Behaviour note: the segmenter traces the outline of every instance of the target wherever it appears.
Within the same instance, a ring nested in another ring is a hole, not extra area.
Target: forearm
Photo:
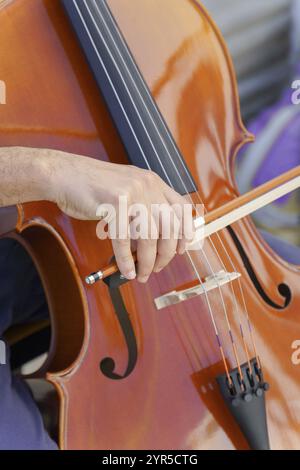
[[[162,205],[169,210],[168,214],[176,216],[173,205],[180,208],[183,215],[187,202],[186,198],[177,193],[155,174],[135,167],[107,162],[85,156],[77,155],[55,150],[43,150],[27,148],[12,147],[0,149],[0,206],[8,206],[26,202],[45,200],[54,202],[62,212],[71,217],[82,220],[98,220],[101,204],[108,206],[114,211],[115,215],[112,219],[112,223],[119,227],[121,218],[123,228],[125,219],[125,230],[130,221],[129,214],[120,211],[120,196],[127,198],[127,202],[148,209]],[[190,210],[190,221],[185,218],[185,228],[179,219],[177,224],[170,224],[170,239],[164,239],[159,236],[159,230],[163,225],[163,220],[154,221],[156,238],[137,239],[138,280],[145,283],[152,271],[158,272],[167,265],[177,252],[183,254],[185,250],[186,239],[193,239],[194,233],[190,227],[193,227],[192,212]],[[132,279],[136,276],[134,260],[132,254],[129,234],[127,230],[125,238],[119,240],[118,235],[111,241],[116,260],[121,273],[128,279]],[[186,233],[186,227],[189,227],[188,237],[178,240],[178,233]],[[150,211],[145,219],[153,216]]]
[[[48,167],[44,163],[48,156],[49,150],[43,150],[19,147],[8,147],[4,148],[0,148],[0,207],[8,206],[16,204],[41,200],[51,199],[51,180]]]

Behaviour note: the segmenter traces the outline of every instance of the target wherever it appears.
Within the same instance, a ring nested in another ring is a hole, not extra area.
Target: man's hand
[[[176,253],[182,254],[185,250],[186,241],[193,236],[193,221],[183,221],[183,211],[175,211],[171,206],[175,204],[179,207],[183,207],[188,201],[172,189],[160,178],[152,172],[127,165],[121,165],[104,162],[90,158],[51,150],[45,150],[16,148],[0,149],[1,180],[0,187],[1,193],[7,195],[0,200],[0,205],[6,205],[39,200],[48,200],[56,203],[63,212],[72,217],[84,220],[97,220],[97,210],[101,204],[108,204],[114,207],[119,218],[119,196],[126,196],[129,206],[136,203],[144,205],[148,210],[149,222],[155,223],[155,235],[146,239],[141,238],[135,241],[138,267],[138,280],[146,283],[152,271],[159,272],[169,263]],[[132,255],[130,233],[125,239],[116,238],[112,240],[113,249],[120,272],[129,279],[134,279],[136,275],[135,266]],[[166,239],[162,238],[163,216],[170,215],[171,225],[170,237]],[[158,218],[153,219],[151,209],[152,204],[165,204],[164,213],[160,213]],[[179,238],[183,231],[183,223],[190,228],[190,233],[184,233],[185,237]],[[126,222],[126,226],[131,222],[129,217]],[[17,170],[14,177],[14,169],[15,165]]]

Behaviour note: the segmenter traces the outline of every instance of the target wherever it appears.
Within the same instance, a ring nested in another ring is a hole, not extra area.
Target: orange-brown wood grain
[[[64,449],[219,449],[248,448],[244,438],[228,412],[216,386],[215,375],[220,371],[220,357],[205,298],[198,298],[157,312],[152,299],[163,293],[196,279],[187,257],[177,257],[162,273],[153,275],[145,286],[131,281],[121,289],[136,334],[138,349],[137,366],[129,377],[119,381],[107,379],[99,370],[99,361],[108,355],[115,359],[119,374],[127,368],[127,351],[106,285],[102,282],[88,288],[83,279],[92,271],[109,264],[112,254],[110,242],[97,240],[94,223],[71,220],[50,203],[23,204],[15,236],[27,247],[38,267],[49,299],[53,332],[50,356],[42,371],[55,386],[60,396],[60,446]],[[250,138],[241,122],[235,76],[224,44],[199,2],[190,0],[109,0],[109,4],[198,186],[200,197],[209,212],[234,198],[238,195],[232,170],[235,153]],[[59,149],[126,164],[126,155],[59,0],[15,0],[0,3],[0,78],[7,84],[7,104],[0,107],[0,146],[17,145]],[[224,247],[242,278],[243,289],[265,375],[272,386],[266,397],[271,448],[300,448],[299,398],[300,390],[299,371],[291,360],[291,343],[300,336],[300,306],[299,269],[284,262],[263,242],[249,219],[236,223],[234,228],[267,295],[278,304],[284,302],[276,287],[283,282],[289,285],[293,296],[290,304],[283,311],[271,307],[259,296],[228,233],[212,239],[227,270],[234,270]],[[234,358],[227,333],[220,293],[212,292],[209,297],[229,364],[235,368]],[[237,343],[240,361],[245,360],[239,333],[239,323],[230,285],[221,289]],[[213,269],[219,270],[224,267],[208,240],[204,249]],[[208,276],[211,270],[201,252],[192,255],[201,276]],[[245,331],[247,326],[243,300],[237,283],[233,286]],[[253,353],[248,333],[247,344]]]

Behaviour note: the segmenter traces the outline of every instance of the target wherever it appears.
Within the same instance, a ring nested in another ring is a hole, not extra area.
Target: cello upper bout
[[[109,5],[144,77],[193,176],[199,179],[199,191],[208,209],[216,208],[237,194],[232,173],[232,163],[238,149],[253,137],[245,129],[241,119],[238,93],[234,70],[228,50],[217,28],[200,2],[189,0],[167,0],[163,2],[130,0],[108,0]]]

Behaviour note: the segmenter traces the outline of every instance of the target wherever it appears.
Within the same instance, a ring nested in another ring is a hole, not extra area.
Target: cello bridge
[[[237,272],[227,272],[222,270],[217,273],[206,277],[201,283],[193,287],[181,290],[174,290],[154,299],[155,306],[159,310],[172,305],[188,300],[197,296],[202,295],[212,290],[217,289],[235,280],[241,276],[241,274]]]

